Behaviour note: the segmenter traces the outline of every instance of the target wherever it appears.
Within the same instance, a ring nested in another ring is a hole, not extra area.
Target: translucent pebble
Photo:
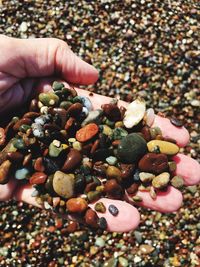
[[[27,177],[29,174],[29,170],[26,168],[21,168],[23,169],[18,169],[15,174],[15,178],[19,180],[21,180],[27,178]]]
[[[155,114],[153,109],[152,108],[148,108],[150,109],[147,109],[146,114],[146,124],[150,127],[151,127],[153,123],[155,118]]]

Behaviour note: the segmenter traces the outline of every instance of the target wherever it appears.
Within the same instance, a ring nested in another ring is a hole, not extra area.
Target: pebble
[[[93,107],[92,103],[88,97],[84,96],[79,96],[81,100],[84,107],[86,107],[89,112],[92,111]]]
[[[122,175],[122,174],[119,168],[118,168],[114,166],[108,166],[107,171],[106,169],[106,174],[108,179],[113,179],[111,178],[118,180],[116,181],[121,181]]]
[[[176,169],[177,164],[176,166],[176,162],[173,161],[169,162],[171,161],[168,162],[169,170],[170,172],[174,172]]]
[[[125,113],[125,115],[123,121],[124,124],[126,128],[130,128],[129,129],[138,124],[143,118],[145,114],[146,108],[146,104],[144,100],[136,99],[136,100],[129,104]]]
[[[146,110],[145,117],[146,124],[150,127],[152,126],[155,118],[155,114],[153,109],[151,108],[150,108]]]
[[[118,108],[117,104],[113,103],[108,103],[110,104],[104,104],[100,107],[102,108],[105,115],[108,119],[115,122],[120,120],[121,118],[121,113],[119,107]]]
[[[53,188],[56,193],[60,196],[66,199],[67,199],[73,196],[74,192],[74,174],[67,174],[60,171],[56,171],[53,177]]]
[[[113,130],[108,126],[106,125],[101,126],[103,127],[103,134],[108,135],[106,136],[111,136],[113,134]]]
[[[95,245],[99,247],[104,247],[105,246],[105,242],[103,238],[102,237],[98,237],[95,242]]]
[[[40,93],[39,96],[39,101],[43,103],[44,105],[49,107],[51,106],[55,106],[57,105],[59,101],[59,97],[55,94],[53,93],[49,93],[49,92],[47,93]]]
[[[92,227],[96,228],[98,227],[98,223],[99,219],[96,212],[89,208],[86,212],[85,216],[85,220],[86,224],[90,225]]]
[[[179,147],[176,145],[172,143],[165,141],[157,140],[153,140],[149,142],[148,141],[147,145],[149,152],[153,152],[155,147],[159,147],[160,152],[167,155],[176,155],[179,151]]]
[[[139,249],[141,253],[147,255],[151,253],[156,249],[150,245],[146,244],[141,244],[143,245],[140,245]]]
[[[0,146],[4,145],[6,139],[5,130],[2,128],[0,128]]]
[[[28,178],[30,173],[28,169],[26,168],[23,168],[16,170],[15,174],[15,178],[19,180],[22,180]]]
[[[79,116],[82,111],[83,105],[80,103],[75,103],[71,105],[67,110],[67,115],[71,117],[75,117],[75,119],[78,115]]]
[[[93,110],[88,113],[88,115],[82,123],[81,125],[82,127],[90,123],[99,123],[99,119],[100,119],[103,113],[102,110],[99,109],[95,110],[93,112]]]
[[[41,184],[45,183],[46,179],[47,179],[47,175],[45,173],[41,172],[36,172],[30,177],[29,182],[31,184]]]
[[[117,158],[113,156],[110,156],[106,158],[106,162],[110,165],[116,165],[117,161]]]
[[[139,175],[141,181],[145,183],[148,182],[152,181],[153,179],[154,177],[155,179],[155,175],[151,173],[144,172],[140,172]]]
[[[4,184],[8,182],[9,178],[9,174],[11,167],[12,163],[11,165],[11,161],[7,160],[5,160],[0,166],[0,184]]]
[[[106,208],[104,204],[102,203],[104,202],[98,202],[94,205],[96,206],[94,207],[97,212],[105,213],[106,212]]]
[[[79,151],[75,149],[71,149],[69,153],[68,152],[67,157],[62,167],[62,171],[67,172],[71,171],[72,170],[78,166],[82,160],[82,155]]]
[[[119,185],[115,179],[110,179],[112,180],[108,180],[105,184],[104,186],[105,191],[107,194],[109,198],[120,199],[121,199],[121,198],[123,194],[123,190],[121,186]]]
[[[118,208],[114,205],[110,204],[112,205],[109,205],[108,209],[110,213],[114,216],[117,216],[119,212]]]
[[[107,222],[105,218],[104,217],[100,217],[102,218],[99,218],[99,220],[98,224],[100,229],[105,230],[107,229]]]
[[[153,187],[157,189],[161,189],[167,186],[170,180],[169,181],[170,175],[170,174],[166,172],[164,172],[160,174],[153,179],[152,183]]]
[[[112,139],[115,140],[120,140],[124,137],[128,135],[128,132],[124,129],[120,127],[116,127],[118,128],[114,128],[112,135]]]
[[[147,152],[147,148],[145,140],[139,135],[135,133],[132,133],[123,138],[120,143],[117,150],[117,157],[124,163],[132,163],[136,162]]]
[[[81,142],[85,142],[91,139],[98,133],[99,129],[97,125],[98,124],[93,123],[89,123],[91,124],[88,124],[79,130],[77,131],[76,136],[77,141]]]
[[[37,123],[33,123],[31,126],[32,130],[34,136],[38,138],[43,138],[44,137],[44,133],[43,126],[42,125]]]
[[[184,181],[182,177],[180,176],[174,176],[171,180],[172,187],[173,185],[175,188],[179,188],[183,187],[184,183]]]
[[[74,213],[80,213],[84,212],[88,208],[88,204],[86,200],[82,198],[78,197],[79,198],[71,198],[67,201],[66,206],[68,211]]]
[[[161,173],[167,170],[168,168],[168,159],[166,155],[165,154],[147,153],[141,158],[138,165],[140,170],[146,172],[151,172],[157,174]]]
[[[178,127],[182,127],[183,126],[183,122],[182,122],[176,118],[175,117],[171,117],[170,122],[174,125]]]
[[[64,84],[60,82],[56,81],[54,81],[52,85],[52,87],[54,91],[58,91],[62,89],[63,87],[64,89]]]

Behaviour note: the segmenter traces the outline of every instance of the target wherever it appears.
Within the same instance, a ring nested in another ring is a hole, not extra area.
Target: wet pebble
[[[94,205],[96,206],[94,207],[97,212],[105,213],[106,212],[106,208],[104,204],[102,203],[104,202],[98,202]]]
[[[98,109],[97,110],[91,111],[88,113],[88,115],[82,123],[81,125],[82,127],[90,123],[99,123],[100,121],[101,116],[102,118],[102,112],[103,114],[102,110]]]
[[[29,170],[26,168],[23,168],[16,170],[15,174],[15,178],[19,180],[22,180],[28,178],[30,174]]]
[[[45,183],[46,179],[47,179],[47,175],[45,173],[41,172],[36,172],[30,177],[29,182],[31,184],[41,184]]]
[[[169,182],[170,174],[166,172],[164,172],[154,178],[152,181],[152,183],[153,187],[157,189],[161,189],[167,186]]]
[[[88,124],[79,130],[77,131],[76,135],[76,139],[80,142],[85,142],[91,139],[98,133],[99,129],[97,125],[98,124],[93,123],[89,123],[91,124]]]
[[[166,155],[165,154],[147,153],[141,158],[138,165],[140,170],[146,172],[151,172],[157,174],[158,174],[167,170],[168,168],[168,159]]]
[[[73,196],[74,192],[74,175],[72,174],[67,174],[60,171],[56,171],[53,177],[53,188],[56,193],[60,196],[66,199],[67,199]]]
[[[68,152],[67,157],[62,167],[62,171],[67,172],[72,170],[79,165],[82,159],[82,155],[81,154],[78,150],[74,149],[71,149],[69,153]]]
[[[96,228],[98,227],[98,223],[99,219],[96,212],[89,208],[86,212],[85,216],[85,220],[86,224],[90,225],[92,227]]]
[[[175,188],[179,188],[183,187],[184,183],[184,181],[182,177],[180,176],[174,176],[171,180],[172,187],[173,185]]]
[[[118,208],[114,205],[110,204],[112,205],[109,205],[108,209],[110,213],[114,216],[117,216],[119,212]]]
[[[67,201],[66,206],[68,211],[74,213],[80,213],[84,212],[88,208],[88,204],[86,200],[82,198],[78,197],[79,198],[71,198]]]
[[[155,148],[155,147],[159,147],[160,152],[167,155],[176,155],[179,151],[179,147],[176,145],[172,143],[165,141],[157,140],[153,140],[149,142],[148,141],[147,145],[149,152],[153,152]]]
[[[144,172],[140,172],[139,175],[141,181],[145,183],[148,182],[152,181],[153,179],[154,177],[155,179],[155,175],[151,173]]]
[[[0,166],[0,184],[4,184],[8,182],[9,178],[9,174],[11,167],[12,163],[11,165],[11,161],[7,160],[5,160]]]

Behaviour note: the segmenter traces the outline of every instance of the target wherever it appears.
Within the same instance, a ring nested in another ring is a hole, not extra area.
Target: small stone
[[[140,172],[139,175],[141,181],[145,183],[148,182],[152,181],[155,176],[154,174],[146,172]]]
[[[18,149],[21,150],[25,149],[26,147],[25,143],[23,139],[19,139],[17,138],[13,140],[13,146]]]
[[[117,104],[113,103],[108,103],[110,104],[104,104],[100,107],[102,108],[105,115],[108,119],[115,122],[120,120],[121,118],[121,113],[119,107],[118,108]]]
[[[105,213],[106,212],[106,208],[104,204],[102,203],[104,202],[98,202],[94,205],[96,206],[94,207],[97,212]]]
[[[120,266],[124,267],[128,267],[129,265],[129,263],[127,259],[121,256],[118,258],[120,265]]]
[[[142,197],[138,196],[133,196],[132,199],[134,202],[142,202]]]
[[[150,109],[147,109],[145,115],[145,119],[147,126],[151,127],[153,124],[155,118],[155,114],[153,109],[152,108],[148,108]]]
[[[133,173],[135,169],[135,165],[133,164],[125,164],[121,163],[120,165],[120,169],[122,174],[122,180],[125,180],[132,177],[133,175]]]
[[[157,140],[153,140],[149,142],[148,141],[147,145],[149,152],[153,152],[154,149],[157,145],[159,148],[161,153],[168,155],[176,155],[179,151],[179,147],[175,144],[165,141]]]
[[[170,162],[168,162],[169,170],[170,172],[174,172],[175,171],[177,166],[176,163],[177,162],[172,161]]]
[[[80,142],[76,141],[75,142],[74,141],[72,145],[75,150],[81,151],[82,149],[82,144]]]
[[[133,163],[138,161],[147,151],[146,141],[139,135],[135,133],[132,133],[123,138],[120,143],[117,150],[117,156],[121,162],[126,163]]]
[[[90,225],[92,227],[97,228],[98,226],[98,221],[99,219],[96,212],[89,208],[86,212],[85,216],[85,220],[86,224]]]
[[[105,218],[104,217],[100,217],[102,218],[99,218],[99,220],[98,224],[100,229],[105,230],[107,229],[107,222]]]
[[[143,118],[145,114],[146,109],[146,105],[144,100],[136,99],[136,100],[129,104],[125,113],[124,117],[123,122],[126,128],[131,128],[139,123]]]
[[[6,140],[5,130],[2,128],[0,128],[0,146],[4,145],[4,144]]]
[[[110,259],[105,262],[104,261],[103,267],[117,267],[117,262],[118,262],[116,258],[110,258]]]
[[[56,193],[60,196],[66,199],[72,197],[74,193],[74,175],[72,174],[66,174],[60,171],[56,171],[53,178],[53,188]]]
[[[84,107],[86,107],[89,112],[92,111],[93,107],[92,103],[88,97],[84,96],[79,96]]]
[[[64,89],[64,84],[60,82],[54,81],[52,87],[54,91],[58,91],[62,89],[63,87]]]
[[[151,186],[150,189],[149,193],[152,199],[155,200],[157,197],[156,192],[153,186]]]
[[[179,188],[183,187],[184,183],[184,181],[182,177],[180,176],[174,176],[171,180],[172,187],[173,185],[175,188]]]
[[[114,205],[112,204],[110,205],[109,205],[108,209],[110,213],[114,216],[117,216],[119,212],[118,208]]]
[[[168,170],[168,160],[167,155],[164,154],[148,153],[141,158],[138,165],[140,170],[146,172],[150,172],[157,174],[159,174],[163,172]]]
[[[88,114],[88,115],[82,123],[81,125],[82,127],[90,123],[99,123],[100,121],[101,116],[102,118],[103,111],[99,109],[93,111],[90,111]]]
[[[9,178],[9,173],[11,166],[11,161],[7,160],[5,160],[0,166],[0,184],[6,184],[8,182]]]
[[[142,233],[138,231],[134,231],[134,235],[138,243],[141,244],[143,239]]]
[[[170,174],[168,172],[164,172],[154,178],[152,182],[153,187],[157,189],[161,189],[167,186],[169,182]]]
[[[59,97],[55,94],[51,92],[47,92],[49,93],[40,93],[39,96],[39,101],[41,101],[44,105],[49,107],[52,106],[57,106],[57,105],[59,101]]]
[[[80,164],[82,160],[82,156],[80,152],[79,151],[75,149],[71,149],[69,153],[68,152],[67,157],[63,165],[62,170],[62,171],[67,172],[71,171],[72,170],[78,166]]]
[[[98,191],[91,191],[87,193],[87,197],[89,201],[89,202],[93,202],[99,199],[101,195],[102,194]]]
[[[71,105],[67,110],[67,115],[71,117],[75,117],[75,119],[78,115],[79,116],[82,111],[83,105],[80,103],[75,103]]]
[[[47,175],[45,173],[41,172],[36,172],[30,177],[29,182],[31,184],[41,184],[45,183],[46,179],[47,179]]]
[[[74,213],[80,213],[84,212],[88,208],[88,204],[86,200],[82,198],[78,197],[79,198],[72,198],[67,201],[66,206],[68,211]]]
[[[122,174],[120,170],[121,169],[116,168],[118,167],[112,166],[108,166],[107,171],[106,169],[106,174],[108,179],[116,179],[117,181],[121,181]]]
[[[49,146],[49,156],[50,156],[54,158],[58,157],[60,153],[64,150],[63,147],[64,146],[59,145],[61,146],[55,145],[55,141],[56,141],[58,140],[54,140]]]
[[[113,132],[113,131],[110,127],[106,125],[102,125],[103,129],[103,134],[108,135],[106,136],[111,136]]]
[[[31,126],[33,134],[36,138],[43,138],[44,136],[44,130],[42,125],[41,124],[33,123]]]
[[[117,158],[113,156],[110,156],[106,158],[106,162],[110,165],[116,165],[117,161]]]
[[[99,237],[97,239],[96,237],[95,245],[99,247],[104,247],[105,246],[105,242],[103,238]]]
[[[36,118],[35,118],[34,122],[38,125],[45,125],[47,123],[51,122],[51,116],[48,114],[44,114],[46,115],[42,115]]]
[[[17,170],[16,170],[15,174],[15,178],[19,180],[25,179],[29,177],[29,170],[26,168],[22,168]]]
[[[81,142],[85,142],[91,139],[98,133],[99,129],[97,125],[98,124],[93,123],[89,123],[91,124],[88,124],[79,130],[77,131],[76,136],[77,141]]]
[[[146,244],[141,244],[143,245],[140,245],[139,249],[141,253],[147,255],[151,253],[156,249],[150,245]]]
[[[176,118],[174,117],[173,116],[170,120],[171,123],[177,127],[182,127],[183,126],[183,122],[182,122]]]
[[[138,190],[139,184],[138,183],[134,183],[126,189],[127,193],[130,194],[135,194]]]
[[[113,140],[120,140],[124,137],[128,135],[128,133],[125,129],[118,127],[114,129],[113,132],[112,136]]]
[[[186,188],[190,193],[195,194],[197,191],[197,186],[195,185],[191,186],[187,186]]]
[[[19,27],[19,31],[24,33],[27,32],[28,28],[27,22],[23,21],[20,25]]]
[[[42,172],[44,172],[45,169],[43,163],[43,158],[42,157],[38,157],[35,161],[34,163],[34,167],[35,171]]]

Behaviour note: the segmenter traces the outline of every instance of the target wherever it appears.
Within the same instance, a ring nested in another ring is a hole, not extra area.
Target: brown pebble
[[[34,112],[38,112],[39,110],[38,104],[38,100],[36,99],[32,99],[29,107],[29,111]]]
[[[122,188],[117,182],[115,179],[111,179],[107,181],[104,186],[104,190],[108,197],[115,199],[122,199],[123,193],[124,193]]]
[[[17,162],[21,162],[22,161],[24,157],[23,154],[19,153],[21,152],[15,151],[17,152],[8,152],[7,155],[7,159],[11,160],[9,161]]]
[[[75,123],[75,119],[72,117],[70,117],[66,122],[65,126],[64,127],[65,130],[69,130],[74,124]]]
[[[81,213],[85,211],[87,209],[88,205],[87,201],[84,199],[79,197],[77,198],[73,198],[69,199],[66,203],[67,210],[70,212],[75,213]]]
[[[147,255],[151,253],[155,250],[155,248],[147,244],[143,244],[141,245],[140,245],[139,249],[141,253]]]
[[[150,130],[148,126],[144,126],[141,130],[141,132],[143,136],[143,137],[147,142],[151,140],[151,135]]]
[[[71,105],[67,110],[67,115],[71,117],[75,117],[76,118],[78,116],[80,116],[80,114],[82,111],[83,105],[80,103],[75,103]]]
[[[97,212],[105,213],[106,212],[106,208],[104,204],[102,203],[104,202],[98,202],[94,205],[96,206],[94,207]]]
[[[62,229],[69,233],[71,233],[75,232],[78,228],[78,223],[75,221],[70,221],[66,228]]]
[[[124,106],[120,106],[121,119],[122,118],[123,120],[126,110],[126,108]]]
[[[87,193],[91,191],[94,191],[96,188],[97,184],[94,182],[90,182],[92,183],[88,183],[85,188],[85,193]]]
[[[116,121],[120,121],[121,119],[121,113],[119,107],[118,108],[117,104],[110,103],[108,104],[104,104],[100,107],[103,109],[104,113],[109,120],[116,122]]]
[[[135,165],[133,164],[120,164],[120,168],[122,177],[122,180],[127,179],[133,176],[134,168],[135,170]]]
[[[22,165],[25,166],[29,164],[32,158],[32,154],[30,153],[28,154],[24,157],[24,159]]]
[[[168,160],[167,155],[163,154],[149,153],[147,153],[140,159],[139,164],[139,169],[142,171],[147,172],[151,172],[157,174],[159,174],[167,170],[168,168]]]
[[[126,189],[127,193],[130,194],[135,194],[138,190],[139,184],[135,183],[134,183]]]
[[[67,157],[62,168],[62,171],[67,172],[71,170],[72,170],[79,165],[82,159],[82,155],[79,151],[75,149],[71,149],[69,153],[68,152]]]
[[[85,216],[85,220],[86,224],[87,224],[92,227],[97,228],[98,226],[98,221],[99,219],[96,212],[89,208],[86,212]]]
[[[21,125],[26,124],[26,125],[30,125],[32,122],[32,120],[28,118],[23,118],[19,120],[14,124],[13,129],[14,131],[18,131]]]
[[[32,112],[28,112],[24,114],[23,118],[26,118],[33,119],[41,115],[39,114],[41,113],[30,111]]]
[[[45,168],[43,164],[43,158],[42,157],[38,157],[35,162],[34,165],[34,169],[39,172],[44,172],[45,170]]]
[[[4,145],[6,140],[5,130],[2,128],[0,128],[0,146]]]
[[[116,179],[117,181],[121,181],[122,175],[122,174],[119,168],[118,168],[114,166],[108,166],[107,171],[106,169],[106,174],[108,179]]]
[[[47,179],[47,175],[45,173],[41,172],[36,172],[30,177],[29,182],[31,184],[41,184],[45,183],[46,179]]]
[[[96,139],[92,146],[90,153],[92,154],[98,149],[100,141],[99,140],[98,138],[97,141]]]
[[[52,202],[53,202],[53,206],[54,208],[58,206],[60,202],[60,197],[53,197]]]
[[[4,184],[8,182],[9,177],[7,176],[9,176],[9,172],[11,167],[11,162],[9,160],[5,160],[0,166],[0,184]]]

